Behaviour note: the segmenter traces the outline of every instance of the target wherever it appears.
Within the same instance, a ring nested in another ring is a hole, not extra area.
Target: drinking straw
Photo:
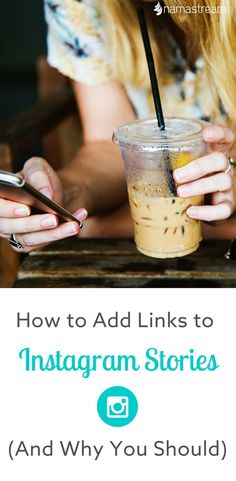
[[[143,8],[138,8],[137,11],[141,31],[145,50],[149,71],[150,78],[152,89],[153,97],[158,123],[160,130],[165,130],[165,124],[162,107],[161,102],[156,71],[153,56],[151,45],[145,15]]]
[[[145,15],[143,8],[138,8],[137,12],[144,45],[146,55],[150,78],[152,89],[154,103],[157,117],[158,125],[161,131],[165,130],[165,124],[158,83],[152,50]],[[177,196],[176,186],[173,177],[173,173],[171,165],[171,161],[168,150],[163,150],[163,155],[165,162],[165,169],[167,186],[170,192],[173,196]]]

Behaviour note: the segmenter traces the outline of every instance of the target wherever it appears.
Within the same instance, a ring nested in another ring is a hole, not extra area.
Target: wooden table
[[[32,253],[24,258],[19,269],[18,278],[15,284],[15,288],[31,287],[46,288],[99,287],[220,287],[236,287],[236,262],[225,260],[224,255],[229,241],[204,241],[198,251],[191,255],[185,257],[173,259],[157,259],[149,258],[138,253],[132,241],[126,240],[84,240],[73,238],[60,242],[54,243],[40,251]]]

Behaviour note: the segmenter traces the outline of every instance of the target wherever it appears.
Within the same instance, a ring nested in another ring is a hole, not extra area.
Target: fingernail
[[[62,229],[64,233],[70,235],[74,235],[78,233],[79,231],[79,225],[75,223],[67,223],[63,225],[63,229]]]
[[[192,207],[187,210],[187,215],[192,218],[197,218],[198,216],[198,209],[194,207]]]
[[[58,223],[57,224],[57,219],[54,217],[51,216],[49,217],[44,218],[41,222],[41,226],[44,227],[56,227]]]
[[[193,195],[192,187],[187,185],[182,185],[184,186],[179,186],[177,190],[178,191],[178,195],[181,196],[189,196]]]
[[[30,210],[26,207],[18,207],[20,208],[16,208],[14,214],[18,217],[22,217],[29,216],[30,212]]]
[[[82,221],[86,219],[88,215],[88,213],[86,209],[82,208],[80,209],[78,209],[74,214],[75,217]]]
[[[206,139],[210,140],[214,139],[217,135],[217,129],[216,129],[212,127],[211,128],[207,128],[204,132],[204,135]]]
[[[178,182],[179,182],[187,178],[188,172],[188,168],[187,170],[184,166],[183,168],[180,168],[174,171],[174,179]]]
[[[39,191],[44,195],[50,199],[54,198],[53,197],[53,195],[51,189],[47,187],[44,188]]]

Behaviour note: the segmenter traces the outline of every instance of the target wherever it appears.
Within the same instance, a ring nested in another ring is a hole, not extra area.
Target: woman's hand
[[[206,128],[203,132],[203,138],[210,146],[211,153],[203,157],[193,161],[186,166],[175,170],[174,175],[175,181],[179,184],[177,192],[180,197],[187,198],[202,195],[207,195],[207,205],[190,207],[187,212],[189,217],[205,221],[221,221],[229,218],[234,210],[235,204],[232,173],[226,172],[229,166],[229,156],[235,141],[234,133],[230,129],[215,125]]]
[[[61,239],[79,234],[79,224],[75,222],[68,222],[58,225],[58,220],[56,215],[51,214],[31,215],[29,206],[21,204],[1,198],[0,199],[0,237],[9,240],[12,234],[16,235],[16,239],[24,248],[16,251],[26,253],[36,249],[42,248],[45,244]],[[26,162],[23,169],[20,174],[28,183],[48,197],[61,205],[63,202],[63,193],[61,183],[57,174],[45,160],[40,158],[32,158]],[[87,213],[84,209],[79,209],[73,214],[81,221],[86,219]]]

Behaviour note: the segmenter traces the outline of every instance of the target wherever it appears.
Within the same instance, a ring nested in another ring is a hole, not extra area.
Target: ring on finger
[[[231,169],[235,164],[234,165],[234,160],[231,158],[228,159],[229,163],[227,170],[226,169],[225,173],[229,173],[231,170]]]
[[[13,233],[10,238],[11,239],[8,239],[9,242],[11,246],[16,248],[18,249],[22,249],[23,247],[23,245],[19,242],[17,240],[15,235]]]

